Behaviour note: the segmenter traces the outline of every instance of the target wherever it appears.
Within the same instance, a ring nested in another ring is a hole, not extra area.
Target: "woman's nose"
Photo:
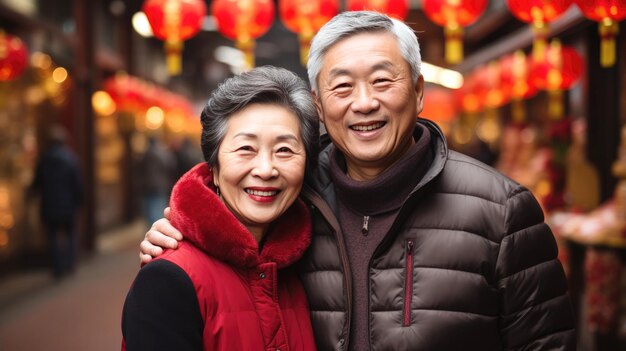
[[[252,175],[259,177],[263,179],[269,179],[278,176],[278,171],[274,164],[273,158],[269,155],[260,155],[254,159],[255,164],[252,170]]]

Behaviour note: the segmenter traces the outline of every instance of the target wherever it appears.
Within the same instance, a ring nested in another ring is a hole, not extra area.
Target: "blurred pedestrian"
[[[147,149],[139,163],[140,186],[143,204],[143,211],[146,222],[150,224],[163,216],[163,209],[168,203],[168,199],[170,191],[174,183],[174,177],[176,170],[176,161],[173,152],[155,135],[148,136],[148,145]]]
[[[176,162],[177,162],[176,179],[180,178],[184,174],[197,164],[204,161],[204,159],[199,145],[195,145],[192,140],[188,137],[184,137],[181,141],[175,152]]]
[[[49,145],[37,161],[34,179],[30,189],[31,193],[35,193],[41,196],[40,209],[41,219],[46,231],[54,276],[58,278],[73,271],[75,266],[77,241],[76,226],[76,217],[82,201],[82,182],[77,158],[67,145],[67,132],[61,125],[53,125],[49,132]]]

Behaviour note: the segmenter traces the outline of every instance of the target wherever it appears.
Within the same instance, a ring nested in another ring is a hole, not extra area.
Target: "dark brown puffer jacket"
[[[420,120],[431,130],[435,158],[430,169],[406,200],[391,229],[370,260],[369,340],[372,350],[446,350],[575,350],[574,319],[563,269],[557,258],[556,243],[537,202],[528,190],[489,167],[471,158],[449,150],[439,129],[428,121]],[[308,188],[302,193],[313,209],[314,219],[314,237],[311,245],[301,262],[301,277],[308,295],[318,350],[348,350],[350,341],[351,276],[342,235],[337,219],[334,190],[328,176],[328,155],[322,152],[315,190]]]

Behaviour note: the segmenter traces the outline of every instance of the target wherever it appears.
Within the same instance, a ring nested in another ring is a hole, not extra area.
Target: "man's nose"
[[[368,113],[379,108],[380,104],[371,86],[366,84],[356,86],[354,93],[354,100],[351,105],[353,112]]]
[[[266,153],[260,153],[254,160],[255,164],[252,170],[252,175],[258,177],[262,179],[270,179],[278,176],[278,171],[274,164],[275,160],[272,156]]]

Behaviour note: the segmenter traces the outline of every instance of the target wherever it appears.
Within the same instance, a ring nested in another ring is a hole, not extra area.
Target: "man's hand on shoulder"
[[[164,217],[156,221],[146,233],[144,239],[140,244],[140,253],[139,255],[141,264],[144,265],[150,262],[154,258],[162,254],[165,249],[176,249],[178,245],[178,241],[182,240],[183,236],[177,229],[172,226],[169,220],[170,214],[170,209],[168,206],[164,211]]]

